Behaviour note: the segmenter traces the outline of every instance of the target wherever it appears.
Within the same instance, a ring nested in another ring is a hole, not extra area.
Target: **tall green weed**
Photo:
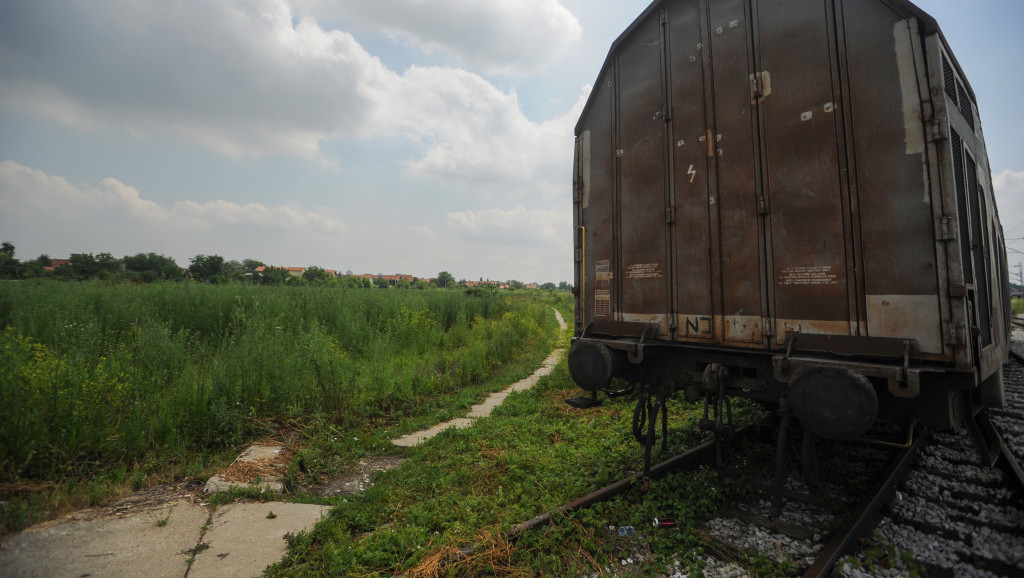
[[[452,291],[350,290],[336,287],[234,286],[169,283],[114,285],[97,282],[75,284],[27,281],[0,283],[0,481],[87,476],[108,467],[133,464],[150,456],[229,447],[259,434],[263,425],[312,415],[323,416],[342,428],[360,428],[375,419],[395,420],[422,412],[425,404],[484,379],[526,352],[552,343],[554,322],[548,298],[466,293]]]

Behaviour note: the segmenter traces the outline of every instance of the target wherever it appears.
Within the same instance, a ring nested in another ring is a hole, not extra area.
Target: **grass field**
[[[504,404],[466,430],[449,429],[421,446],[402,450],[389,442],[397,436],[465,414],[473,403],[531,373],[554,346],[568,346],[569,335],[559,331],[551,308],[572,320],[570,295],[539,292],[484,293],[181,284],[127,285],[17,282],[0,284],[0,404],[0,499],[4,534],[69,509],[107,502],[126,492],[170,480],[203,481],[253,439],[289,436],[295,452],[284,481],[291,492],[282,498],[244,492],[211,497],[211,503],[234,499],[284,499],[332,505],[331,513],[310,532],[291,537],[289,555],[268,571],[273,576],[348,575],[591,575],[641,552],[645,557],[631,571],[655,574],[676,562],[700,576],[702,554],[718,547],[701,531],[701,522],[727,501],[731,483],[710,470],[672,475],[577,513],[510,541],[504,533],[512,526],[640,469],[644,452],[629,433],[635,399],[626,396],[585,411],[569,407],[563,399],[579,394],[562,362],[532,390],[510,395]],[[323,496],[318,487],[353,470],[357,460],[395,454],[407,459],[399,469],[378,473],[373,486],[354,496]],[[673,399],[668,448],[673,454],[704,439],[695,427],[702,406]],[[761,576],[787,576],[793,569],[747,554],[718,552]],[[676,517],[680,525],[669,533],[649,527],[652,516]],[[740,423],[758,419],[761,412],[748,404],[733,406]],[[635,526],[636,537],[620,538],[608,526]],[[467,545],[475,548],[469,557],[457,553]]]
[[[217,455],[288,426],[303,431],[316,424],[348,439],[383,423],[409,428],[457,412],[499,381],[528,374],[550,350],[558,331],[551,307],[568,305],[568,296],[541,292],[509,294],[494,292],[359,290],[334,288],[166,283],[143,285],[42,282],[0,282],[0,485],[0,489],[55,485],[64,498],[85,487],[85,506],[103,500],[111,486],[127,483],[136,489],[162,476],[196,476],[218,459]],[[4,512],[4,530],[16,529],[44,514],[21,506],[17,492]],[[362,450],[351,443],[337,460],[353,459]]]

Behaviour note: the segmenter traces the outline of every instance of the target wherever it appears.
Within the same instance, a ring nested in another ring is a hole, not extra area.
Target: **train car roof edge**
[[[936,20],[929,14],[909,0],[876,0],[898,11],[914,17],[923,23],[923,30],[924,34],[938,33],[945,50],[970,94],[972,99],[976,101],[976,96],[966,76],[949,45]],[[632,34],[644,19],[666,2],[672,0],[653,0],[649,6],[620,34],[612,44],[595,80],[595,88],[609,66],[621,43]],[[591,107],[594,94],[592,90],[576,124],[574,132],[577,137],[580,133],[582,121]]]

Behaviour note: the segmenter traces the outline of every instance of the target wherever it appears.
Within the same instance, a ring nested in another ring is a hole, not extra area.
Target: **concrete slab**
[[[393,444],[403,447],[411,447],[435,436],[442,431],[451,427],[456,427],[462,429],[468,428],[472,424],[474,420],[469,418],[459,418],[433,426],[426,430],[411,433],[392,441]]]
[[[238,503],[223,505],[213,515],[210,526],[203,537],[200,549],[188,574],[189,578],[218,577],[246,577],[258,575],[269,565],[278,561],[286,554],[287,546],[284,536],[288,533],[295,533],[312,528],[331,508],[326,506],[278,502],[261,503]]]
[[[541,377],[545,376],[551,373],[557,365],[565,351],[564,349],[556,349],[542,362],[542,366],[529,376],[511,385],[502,392],[507,393],[520,392],[528,390],[537,384]]]
[[[470,411],[466,417],[473,418],[488,417],[496,406],[500,406],[505,400],[509,394],[503,391],[491,394],[485,401],[480,404],[472,406]]]
[[[188,560],[209,517],[209,509],[185,501],[162,508],[135,512],[124,518],[98,517],[84,520],[72,518],[35,526],[6,538],[0,544],[0,574],[6,577],[39,577],[124,576],[183,577],[188,569]]]
[[[225,470],[211,477],[203,488],[204,493],[227,492],[234,488],[256,488],[280,494],[284,492],[283,477],[292,453],[280,444],[254,444],[248,448]]]
[[[391,440],[393,444],[403,447],[412,447],[431,438],[449,427],[465,428],[470,426],[475,419],[489,416],[494,408],[502,404],[510,393],[526,391],[536,385],[542,377],[551,373],[560,360],[565,351],[564,349],[556,349],[545,359],[541,366],[534,373],[499,392],[494,393],[487,397],[484,402],[473,406],[465,418],[460,418],[440,424],[426,430],[411,433],[397,439]],[[562,330],[566,330],[566,324],[562,316],[558,311],[554,310],[557,319]]]

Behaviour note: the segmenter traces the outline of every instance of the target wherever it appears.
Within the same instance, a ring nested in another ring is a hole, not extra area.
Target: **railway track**
[[[991,419],[1003,442],[999,468],[981,466],[968,433],[918,431],[912,438],[883,447],[819,442],[820,485],[810,488],[796,470],[787,478],[782,520],[771,517],[770,474],[756,481],[748,494],[759,498],[732,505],[727,513],[708,522],[704,529],[710,539],[737,558],[755,552],[806,576],[868,577],[873,576],[905,576],[916,572],[938,576],[1024,576],[1024,477],[1018,478],[1024,458],[1024,358],[1015,353],[1004,369],[1007,407],[991,412]],[[657,472],[697,467],[712,458],[707,444],[657,465]],[[749,575],[749,570],[734,562],[705,556],[704,576],[737,577]],[[629,487],[635,475],[559,508],[564,513],[610,497]],[[547,523],[548,516],[540,516],[515,528],[513,535]],[[896,439],[900,432],[890,426],[882,435]],[[685,576],[686,572],[669,567],[666,576]],[[842,557],[861,545],[859,553]]]
[[[1024,478],[1018,478],[1024,456],[1024,358],[1015,354],[1003,370],[1007,401],[1005,409],[992,411],[991,419],[999,436],[1002,453],[997,469],[980,465],[973,442],[967,432],[923,432],[912,445],[889,457],[889,466],[875,474],[875,486],[832,534],[829,543],[821,548],[811,540],[782,539],[770,532],[763,522],[741,525],[732,532],[718,532],[718,538],[746,548],[755,548],[776,560],[791,560],[807,576],[841,576],[846,577],[905,576],[917,573],[939,576],[1024,576]],[[882,460],[882,453],[865,460],[866,447],[858,451],[843,450],[844,458],[837,466],[856,475]],[[839,507],[823,508],[809,527],[833,524]],[[742,569],[722,565],[707,576],[743,576]],[[800,501],[789,499],[782,518],[793,517]],[[864,537],[868,545],[855,555],[840,559],[841,555],[860,543]],[[800,482],[792,477],[786,483],[792,490],[801,488]],[[712,520],[711,528],[729,525],[725,522]],[[835,504],[840,504],[850,496],[838,495]],[[759,502],[761,513],[767,512],[767,502]]]

